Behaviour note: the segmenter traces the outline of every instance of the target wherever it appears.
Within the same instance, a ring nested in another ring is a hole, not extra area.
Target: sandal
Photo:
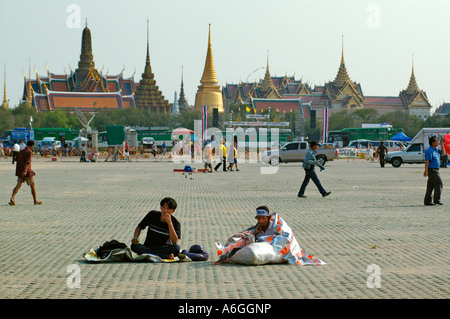
[[[7,203],[11,206],[15,206],[16,205],[14,201],[11,200]]]
[[[44,203],[41,201],[37,201],[39,202],[34,203],[34,205],[40,205]]]

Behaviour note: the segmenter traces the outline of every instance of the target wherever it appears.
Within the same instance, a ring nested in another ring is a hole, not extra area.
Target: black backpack
[[[126,244],[124,243],[119,242],[116,240],[112,240],[106,242],[98,248],[96,253],[99,258],[104,259],[108,257],[112,250],[120,248],[127,248]]]

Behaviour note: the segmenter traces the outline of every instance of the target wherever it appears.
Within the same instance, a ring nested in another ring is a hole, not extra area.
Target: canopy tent
[[[402,132],[401,132],[397,134],[391,138],[390,139],[390,140],[395,141],[401,141],[408,142],[412,140],[412,139],[407,136]]]

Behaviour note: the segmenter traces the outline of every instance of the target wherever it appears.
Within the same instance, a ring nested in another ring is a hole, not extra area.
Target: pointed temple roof
[[[188,103],[185,98],[184,88],[183,79],[183,66],[182,68],[181,85],[180,91],[180,95],[178,101],[178,108],[180,112],[186,109],[190,108]]]
[[[342,48],[341,61],[339,69],[334,81],[334,85],[337,87],[341,87],[345,85],[346,83],[351,82],[351,81],[345,66],[344,56],[344,52],[343,43],[342,44]]]
[[[36,77],[35,81],[31,79],[31,69],[28,80],[24,73],[24,87],[22,100],[31,106],[35,107],[37,111],[50,111],[60,109],[70,110],[77,108],[82,111],[95,111],[101,109],[110,109],[135,108],[134,92],[137,85],[134,81],[134,75],[129,78],[123,78],[123,71],[118,75],[104,75],[95,68],[92,51],[92,41],[91,32],[87,26],[83,29],[80,59],[78,66],[74,73],[69,65],[70,75],[64,70],[64,74],[53,74],[46,65],[47,72],[47,76],[40,76],[35,69]]]
[[[167,100],[164,100],[164,97],[156,84],[156,81],[152,72],[151,68],[149,50],[149,34],[148,19],[147,22],[147,50],[145,68],[135,94],[136,107],[146,109],[160,113],[171,113],[171,106]]]
[[[5,63],[4,70],[4,94],[3,103],[2,103],[1,107],[8,110],[9,109],[9,105],[7,97],[6,86],[6,65]]]
[[[211,35],[211,25],[209,25],[208,45],[206,58],[205,65],[202,77],[200,82],[204,84],[212,84],[217,85],[218,81],[218,80],[214,64],[213,56],[212,52]]]
[[[201,80],[200,79],[201,84],[198,88],[196,95],[195,102],[194,110],[200,111],[203,106],[207,106],[212,112],[212,108],[217,108],[219,112],[223,112],[223,98],[220,86],[218,84],[218,80],[214,64],[213,56],[212,52],[211,35],[211,24],[209,24],[208,45],[206,58],[205,65],[203,73]]]
[[[419,87],[418,87],[414,73],[414,65],[412,65],[412,69],[409,83],[407,88],[406,91],[409,94],[413,94],[418,91],[419,91]]]
[[[270,75],[269,66],[269,55],[267,51],[267,62],[265,75],[263,80],[261,84],[261,91],[263,92],[267,92],[271,90],[271,89],[275,89],[275,86]]]
[[[410,78],[407,89],[401,91],[399,95],[402,101],[407,108],[416,107],[429,107],[431,110],[431,104],[430,104],[426,94],[424,91],[419,89],[415,76],[414,71],[414,63],[412,63],[412,69]]]

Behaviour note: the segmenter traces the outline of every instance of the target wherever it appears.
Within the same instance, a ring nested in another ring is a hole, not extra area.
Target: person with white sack
[[[216,264],[229,262],[250,265],[258,265],[274,263],[288,263],[300,265],[325,265],[326,263],[319,259],[305,253],[296,240],[291,229],[283,219],[276,213],[271,214],[267,206],[261,206],[256,209],[256,214],[257,224],[231,236],[224,245],[216,242],[217,254],[219,259]]]

